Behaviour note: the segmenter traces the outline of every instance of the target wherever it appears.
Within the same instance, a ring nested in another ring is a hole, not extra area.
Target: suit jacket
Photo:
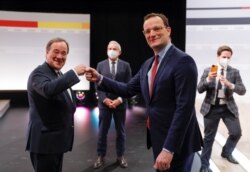
[[[244,95],[246,93],[246,89],[243,83],[240,75],[239,70],[236,69],[230,66],[228,66],[227,69],[227,73],[226,78],[227,80],[235,85],[235,88],[232,90],[227,88],[225,89],[225,93],[227,104],[228,109],[237,117],[239,116],[238,109],[238,108],[235,102],[233,95],[234,92],[240,95]],[[203,74],[198,85],[198,92],[201,93],[205,92],[206,90],[206,95],[204,100],[202,104],[200,112],[205,116],[210,110],[210,108],[216,93],[215,86],[216,88],[216,79],[215,79],[211,82],[207,82],[207,80],[206,79],[210,70],[210,67],[205,69]]]
[[[113,81],[108,78],[104,77],[100,85],[100,89],[103,89],[107,91],[114,92],[120,95],[127,96],[132,96],[139,92],[141,92],[146,105],[147,113],[149,116],[151,124],[150,133],[153,151],[156,158],[163,148],[165,148],[175,153],[175,155],[183,156],[201,150],[202,139],[198,124],[196,117],[194,105],[195,101],[197,82],[197,68],[193,59],[189,56],[172,45],[165,55],[158,69],[154,83],[152,97],[149,94],[149,87],[147,74],[151,67],[154,59],[152,57],[145,62],[138,73],[132,78],[128,84],[119,83]]]
[[[29,119],[26,150],[36,153],[61,153],[72,150],[73,139],[74,129],[74,124],[73,115],[75,111],[75,100],[72,93],[73,101],[71,99],[67,90],[69,88],[80,81],[73,70],[68,71],[62,77],[58,77],[55,71],[45,62],[45,63],[37,67],[30,75],[28,81],[28,89],[29,111]]]
[[[117,72],[116,70],[115,80],[121,82],[127,83],[131,78],[132,76],[132,72],[129,63],[120,59],[118,59],[117,64]],[[120,96],[119,95],[111,93],[98,90],[97,89],[98,97],[99,97],[98,102],[98,107],[101,109],[109,109],[103,102],[105,98],[109,98],[113,100]],[[109,61],[110,60],[106,59],[97,64],[97,71],[104,76],[109,77],[107,78],[112,78],[112,75],[110,71],[110,66]],[[117,109],[126,109],[127,105],[127,99],[125,98],[121,98],[123,99],[123,103],[118,106]]]

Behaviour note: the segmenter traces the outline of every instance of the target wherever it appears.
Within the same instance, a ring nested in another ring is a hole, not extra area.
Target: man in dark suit
[[[232,57],[233,51],[229,46],[220,46],[217,51],[218,67],[218,71],[212,71],[210,67],[205,69],[200,81],[198,85],[198,92],[202,93],[206,91],[206,95],[201,107],[201,112],[204,116],[204,147],[202,151],[201,157],[201,161],[202,165],[200,171],[201,172],[211,172],[211,169],[209,167],[209,160],[211,156],[212,148],[214,140],[217,130],[220,119],[222,119],[226,126],[228,130],[229,136],[222,150],[221,156],[227,159],[230,163],[238,164],[238,162],[232,155],[232,153],[241,136],[241,128],[239,118],[238,108],[235,102],[233,95],[234,92],[240,95],[244,95],[246,93],[246,89],[243,83],[240,75],[238,70],[228,65],[228,64]]]
[[[99,114],[99,131],[97,149],[98,158],[94,164],[94,168],[96,169],[100,167],[104,164],[104,158],[106,154],[107,146],[107,137],[108,131],[110,127],[111,121],[113,116],[114,121],[117,134],[116,143],[116,148],[117,160],[119,164],[122,168],[126,168],[128,164],[127,163],[124,157],[125,145],[125,124],[126,116],[127,100],[117,95],[97,90],[97,94],[99,98],[98,100]],[[120,44],[116,41],[110,41],[107,47],[107,52],[108,58],[98,63],[97,67],[97,71],[102,75],[117,81],[127,83],[131,78],[132,74],[131,69],[129,63],[126,62],[118,58],[121,54],[121,48]]]
[[[170,36],[171,30],[166,15],[155,13],[150,13],[144,17],[143,32],[148,44],[152,49],[155,56],[148,59],[141,67],[140,71],[126,84],[114,81],[101,75],[94,68],[86,68],[86,78],[90,81],[97,82],[100,89],[118,94],[122,96],[132,96],[138,93],[142,93],[146,106],[146,113],[148,117],[148,128],[150,139],[152,145],[155,162],[154,167],[157,171],[186,172],[190,172],[195,152],[201,150],[202,140],[201,134],[196,117],[194,104],[195,103],[197,80],[197,67],[192,57],[180,50],[172,44]]]
[[[73,116],[76,108],[75,103],[74,95],[71,91],[71,86],[72,86],[80,81],[77,75],[83,75],[85,67],[84,65],[79,65],[65,73],[62,77],[57,75],[62,75],[61,73],[57,74],[65,64],[69,50],[69,45],[67,41],[61,38],[54,38],[47,43],[46,50],[46,61],[33,70],[30,75],[28,81],[29,118],[26,150],[30,151],[30,156],[33,167],[36,172],[62,172],[63,153],[72,150],[74,129],[74,121]]]

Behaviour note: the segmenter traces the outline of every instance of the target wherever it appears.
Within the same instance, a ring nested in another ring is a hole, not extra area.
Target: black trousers
[[[209,113],[205,116],[204,117],[204,147],[201,154],[201,162],[203,166],[209,167],[209,160],[211,156],[212,150],[212,148],[217,131],[220,120],[221,118],[228,130],[229,135],[225,144],[223,147],[222,152],[225,156],[231,155],[242,134],[239,118],[237,118],[231,113],[227,107],[227,105],[221,105],[219,106],[212,106]]]
[[[56,154],[42,154],[30,152],[30,156],[33,167],[35,171],[36,172],[62,172],[63,154],[64,153]]]

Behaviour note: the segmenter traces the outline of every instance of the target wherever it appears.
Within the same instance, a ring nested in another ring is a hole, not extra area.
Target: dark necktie
[[[56,72],[58,76],[59,77],[63,75],[61,71],[58,71]]]
[[[113,65],[111,65],[111,69],[112,79],[115,79],[115,62],[113,60],[111,64]]]
[[[216,93],[216,96],[215,105],[219,105],[221,97],[220,99],[218,96],[219,90],[222,89],[222,85],[219,79],[218,82]],[[220,75],[224,76],[224,70],[222,67]]]
[[[154,61],[151,73],[151,77],[150,88],[150,97],[151,97],[153,92],[153,88],[155,77],[156,75],[159,62],[159,57],[160,56],[156,55]]]

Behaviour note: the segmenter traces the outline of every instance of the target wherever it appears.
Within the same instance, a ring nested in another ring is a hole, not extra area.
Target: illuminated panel
[[[0,20],[0,26],[9,27],[20,27],[37,28],[46,28],[46,29],[50,28],[57,29],[85,29],[89,30],[90,28],[90,23],[70,22],[54,22],[36,21],[28,21],[10,20]]]

